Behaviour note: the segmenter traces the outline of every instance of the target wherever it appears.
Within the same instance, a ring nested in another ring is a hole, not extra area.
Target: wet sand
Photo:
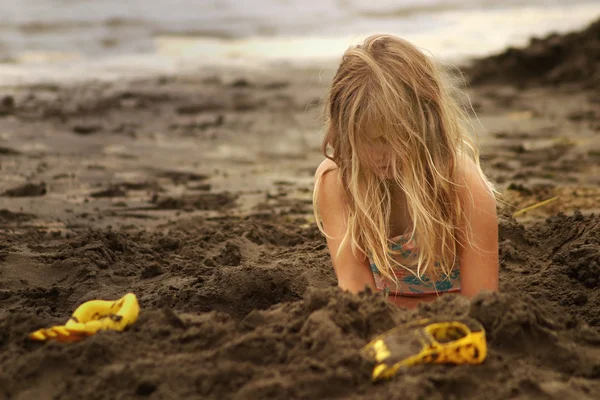
[[[229,70],[108,83],[5,88],[0,103],[0,379],[0,399],[220,398],[243,399],[335,398],[470,399],[594,399],[600,395],[600,140],[600,100],[593,84],[540,82],[516,87],[496,79],[479,83],[468,91],[479,120],[473,122],[481,137],[483,166],[503,194],[500,209],[501,294],[482,294],[471,301],[450,295],[412,311],[395,308],[375,294],[348,295],[337,290],[324,240],[313,223],[311,199],[313,173],[319,162],[321,100],[332,73],[320,69],[290,68],[251,73]],[[419,366],[402,371],[394,381],[376,385],[370,383],[371,364],[359,356],[359,349],[376,334],[417,316],[455,316],[469,315],[480,320],[488,331],[489,357],[481,366]],[[124,333],[104,332],[77,344],[33,343],[26,339],[27,332],[67,320],[78,303],[95,298],[117,298],[129,291],[137,293],[142,309],[139,321]],[[514,218],[510,215],[523,207],[558,196],[555,202]]]

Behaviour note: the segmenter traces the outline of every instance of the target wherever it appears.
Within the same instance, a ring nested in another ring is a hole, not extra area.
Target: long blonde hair
[[[326,104],[325,114],[327,131],[323,143],[322,153],[337,165],[345,192],[347,227],[340,249],[350,244],[354,252],[359,251],[371,258],[382,275],[397,282],[393,267],[401,267],[420,277],[426,275],[437,278],[442,274],[448,277],[457,263],[460,248],[467,240],[465,208],[460,191],[465,185],[459,170],[462,156],[474,162],[480,176],[487,182],[480,167],[476,138],[468,134],[468,115],[455,98],[456,90],[440,66],[409,42],[390,35],[375,35],[367,38],[363,44],[349,48],[345,53],[332,83]],[[393,188],[399,188],[406,198],[406,206],[412,225],[410,236],[418,246],[418,257],[398,260],[398,252],[390,249],[390,221]],[[314,191],[315,215],[320,230],[325,233],[317,213],[316,201],[319,189],[318,179]]]

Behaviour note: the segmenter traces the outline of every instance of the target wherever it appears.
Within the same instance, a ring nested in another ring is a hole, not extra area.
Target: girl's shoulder
[[[318,167],[315,173],[315,186],[314,199],[319,201],[318,203],[326,208],[341,208],[344,204],[344,192],[342,183],[339,177],[339,169],[335,162],[329,159],[325,159]]]
[[[495,208],[495,196],[492,184],[487,179],[475,162],[465,157],[459,165],[459,173],[462,178],[464,183],[462,193],[462,195],[473,202],[482,202],[490,204],[493,203]]]
[[[315,179],[319,179],[326,173],[330,171],[336,170],[339,168],[338,167],[334,161],[328,158],[325,158],[318,167],[315,173]]]

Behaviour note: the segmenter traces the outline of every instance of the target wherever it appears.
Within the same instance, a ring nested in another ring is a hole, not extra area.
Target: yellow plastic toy
[[[136,321],[139,314],[139,304],[136,296],[132,293],[128,293],[123,297],[115,301],[97,300],[92,300],[84,303],[77,308],[69,320],[65,325],[55,326],[45,329],[41,329],[30,334],[29,339],[37,341],[55,340],[61,342],[72,342],[80,340],[92,335],[102,330],[109,330],[122,331],[128,326],[132,324]]]
[[[439,320],[424,319],[397,327],[376,338],[363,348],[364,354],[377,362],[372,374],[372,381],[388,379],[394,376],[401,367],[427,363],[474,364],[480,364],[485,360],[487,353],[485,330],[478,321],[468,318],[459,320]]]

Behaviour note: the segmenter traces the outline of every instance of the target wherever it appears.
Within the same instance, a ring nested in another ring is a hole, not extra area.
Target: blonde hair
[[[371,257],[381,274],[397,282],[394,267],[404,268],[420,278],[425,275],[437,277],[441,274],[449,276],[457,263],[460,246],[467,242],[465,206],[459,191],[466,186],[459,171],[460,157],[466,157],[474,162],[480,176],[488,183],[480,167],[476,138],[467,134],[468,115],[454,97],[456,89],[445,76],[445,71],[413,45],[406,41],[390,35],[375,35],[367,38],[363,44],[349,48],[345,53],[332,83],[325,108],[326,132],[322,150],[325,156],[336,163],[345,192],[347,229],[339,250],[350,243],[354,253],[358,250]],[[399,252],[390,250],[390,221],[393,188],[399,188],[405,196],[408,214],[412,223],[411,237],[419,248],[418,257],[397,260]],[[317,214],[316,201],[319,189],[319,178],[314,191],[315,215],[320,231],[326,234]],[[389,174],[381,174],[381,161],[386,163],[383,169]]]

